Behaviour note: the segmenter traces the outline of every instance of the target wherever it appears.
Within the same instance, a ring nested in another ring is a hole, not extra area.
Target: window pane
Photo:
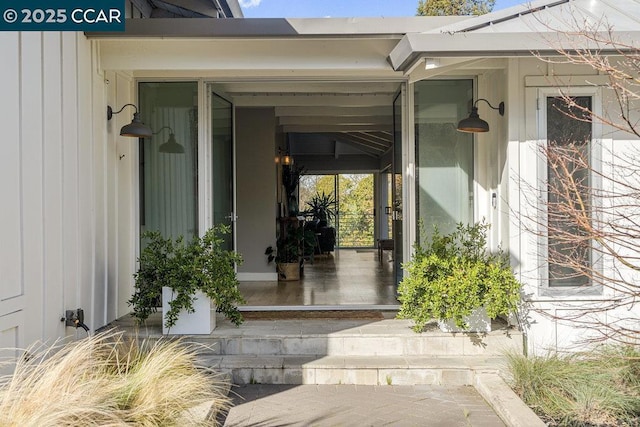
[[[590,225],[590,175],[589,170],[592,133],[592,125],[588,115],[583,112],[591,110],[591,97],[572,97],[573,106],[567,105],[567,101],[561,97],[547,97],[547,174],[548,178],[547,199],[548,255],[549,266],[548,271],[549,286],[555,287],[589,285],[589,279],[585,272],[591,267],[591,241],[585,237],[584,227]]]
[[[183,235],[188,240],[198,234],[197,173],[197,82],[167,82],[165,83],[140,83],[139,88],[141,118],[152,130],[154,134],[151,138],[145,138],[140,146],[140,157],[141,231],[150,230],[160,231],[165,237],[176,237]],[[182,148],[184,153],[174,152],[179,150],[166,150],[166,144],[172,135]]]
[[[372,174],[339,174],[338,179],[338,246],[342,248],[355,247],[374,247],[374,229],[375,225],[374,208],[374,180]]]
[[[457,222],[468,223],[473,222],[473,135],[456,131],[458,122],[469,115],[469,105],[473,95],[472,80],[421,81],[415,85],[415,120],[417,172],[417,200],[418,218],[424,223],[426,233],[431,233],[435,224],[441,233],[448,233],[454,230]]]

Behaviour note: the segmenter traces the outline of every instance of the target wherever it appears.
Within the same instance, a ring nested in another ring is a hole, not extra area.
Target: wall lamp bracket
[[[151,129],[144,124],[141,120],[139,114],[137,106],[129,103],[124,105],[120,110],[114,111],[111,106],[107,106],[107,120],[111,120],[114,115],[118,114],[123,111],[125,107],[130,106],[134,107],[135,110],[132,121],[131,123],[122,127],[120,133],[121,136],[134,137],[140,138],[151,137],[152,133]]]
[[[478,112],[477,104],[479,101],[483,101],[491,108],[498,111],[501,116],[504,116],[505,110],[505,102],[500,102],[496,108],[488,102],[485,98],[480,98],[473,103],[472,110],[468,118],[463,119],[458,123],[457,130],[463,132],[474,133],[489,132],[489,127],[488,123],[479,117]]]

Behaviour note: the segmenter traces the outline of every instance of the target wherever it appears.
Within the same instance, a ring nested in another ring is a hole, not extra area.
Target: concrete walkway
[[[473,387],[469,386],[440,386],[434,385],[402,386],[320,385],[273,385],[255,384],[231,388],[234,406],[226,418],[224,426],[234,427],[243,426],[389,426],[496,427],[505,425]]]

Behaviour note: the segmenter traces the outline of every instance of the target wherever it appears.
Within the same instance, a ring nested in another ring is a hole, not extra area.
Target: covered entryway
[[[235,106],[237,187],[237,248],[244,255],[249,249],[258,256],[239,268],[241,287],[250,307],[343,308],[397,308],[396,285],[401,273],[402,251],[388,250],[396,235],[403,235],[394,227],[401,227],[400,203],[393,203],[394,197],[403,198],[392,185],[393,170],[400,170],[402,139],[401,104],[404,81],[396,79],[369,81],[354,79],[335,81],[301,79],[296,81],[215,81],[215,89],[224,92]],[[277,234],[282,232],[283,223],[299,222],[306,230],[316,218],[307,211],[306,201],[314,195],[296,193],[297,209],[293,212],[283,184],[283,174],[295,168],[302,176],[317,177],[331,183],[308,191],[326,193],[337,200],[338,214],[321,226],[337,234],[336,243],[328,248],[319,240],[316,250],[305,254],[301,280],[278,282],[273,263],[266,265],[265,247],[274,245]],[[379,239],[387,242],[386,250],[381,255],[378,250]]]
[[[415,182],[413,174],[413,94],[406,73],[393,70],[388,61],[389,54],[407,31],[424,31],[457,19],[444,18],[432,20],[399,19],[321,20],[216,21],[214,26],[203,20],[192,20],[179,27],[176,19],[145,22],[128,22],[125,34],[91,34],[100,49],[100,65],[110,83],[109,103],[121,105],[132,102],[138,103],[142,119],[154,130],[153,142],[145,142],[144,153],[139,153],[137,144],[117,140],[119,184],[130,191],[120,193],[118,207],[122,214],[123,241],[131,242],[128,270],[122,272],[122,288],[115,297],[125,313],[132,283],[129,279],[135,270],[135,258],[139,252],[140,232],[162,224],[178,234],[201,234],[216,223],[232,220],[234,232],[231,242],[245,260],[237,272],[241,283],[262,283],[262,290],[278,284],[274,265],[266,263],[265,248],[275,245],[282,210],[281,175],[275,158],[283,152],[294,156],[295,164],[304,164],[309,173],[373,173],[375,182],[375,239],[393,240],[395,249],[384,254],[394,263],[383,264],[381,272],[393,269],[392,284],[400,279],[403,255],[410,253],[415,234]],[[361,256],[380,268],[377,250],[373,247],[356,249],[348,263],[350,269]],[[363,306],[380,304],[379,295],[394,295],[383,288],[362,290],[351,280],[351,287],[374,297],[361,301]],[[185,153],[162,153],[159,147],[172,139],[172,132]],[[234,180],[229,179],[229,167],[221,173],[219,153],[234,162]],[[337,274],[347,257],[333,251]],[[155,216],[151,203],[164,207],[161,216]],[[232,154],[228,150],[228,136],[233,139]],[[319,259],[307,263],[307,267],[319,266]],[[324,303],[342,304],[338,298]],[[153,191],[144,187],[148,184],[157,186]],[[314,276],[308,267],[306,277]],[[173,196],[168,205],[166,195]]]

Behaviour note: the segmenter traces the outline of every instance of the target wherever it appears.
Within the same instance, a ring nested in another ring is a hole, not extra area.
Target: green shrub
[[[135,276],[135,291],[128,303],[133,306],[133,316],[142,321],[148,318],[151,313],[156,311],[161,297],[163,285],[172,288],[175,294],[170,304],[170,310],[164,314],[166,327],[173,327],[181,311],[193,312],[193,304],[196,291],[200,290],[214,302],[218,310],[236,325],[242,323],[243,319],[236,305],[243,303],[244,299],[240,293],[235,266],[242,262],[241,256],[236,252],[223,249],[224,240],[222,236],[231,232],[228,226],[218,225],[207,231],[203,237],[195,237],[187,244],[181,236],[175,240],[165,238],[158,232],[145,232],[142,237],[148,241],[141,253],[139,260],[139,269]]]
[[[605,349],[592,352],[566,355],[526,356],[519,354],[508,354],[508,366],[511,376],[513,389],[541,418],[555,426],[637,426],[640,422],[640,350],[629,347],[618,347]]]
[[[415,246],[412,259],[403,265],[408,274],[400,283],[398,292],[401,305],[399,317],[413,319],[415,324],[414,330],[419,331],[432,319],[453,320],[458,327],[463,328],[468,327],[464,319],[477,307],[484,307],[491,319],[501,315],[508,315],[515,312],[519,303],[521,286],[511,271],[507,256],[503,253],[491,254],[486,251],[486,232],[489,226],[483,222],[472,225],[458,224],[455,231],[447,235],[441,235],[435,227],[432,237],[423,245],[418,242]]]

